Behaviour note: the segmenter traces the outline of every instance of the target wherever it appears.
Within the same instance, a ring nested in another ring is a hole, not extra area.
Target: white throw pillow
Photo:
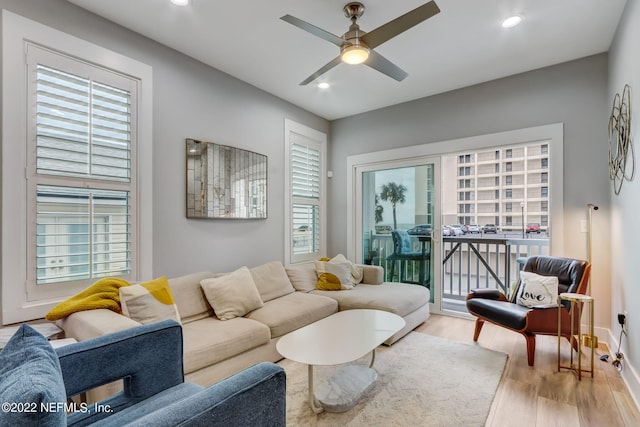
[[[339,254],[330,260],[337,262],[346,262],[350,264],[351,273],[352,281],[354,285],[362,282],[363,278],[363,268],[359,267],[350,261],[342,254]]]
[[[204,279],[200,283],[206,297],[213,309],[217,317],[221,320],[228,320],[237,317],[241,317],[250,312],[263,306],[263,302],[254,281],[251,273],[247,267],[243,267],[231,273],[215,278]]]
[[[520,271],[521,285],[517,297],[517,303],[523,306],[530,307],[548,304],[556,304],[558,296],[558,278],[554,276],[543,276],[530,272]]]
[[[129,286],[124,286],[119,288],[119,294],[121,306],[124,315],[142,324],[154,323],[163,320],[172,319],[180,322],[180,316],[173,298],[169,284],[166,275],[148,282]]]

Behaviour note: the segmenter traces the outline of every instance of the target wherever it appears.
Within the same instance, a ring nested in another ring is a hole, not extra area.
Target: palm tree
[[[382,186],[382,190],[380,194],[380,198],[384,201],[388,201],[391,203],[393,211],[393,219],[394,229],[397,229],[396,209],[397,203],[404,203],[406,199],[404,194],[407,189],[404,185],[399,185],[393,182],[391,182]]]
[[[377,224],[383,221],[383,215],[382,215],[384,210],[383,206],[379,204],[379,197],[376,193],[375,198],[375,224]]]

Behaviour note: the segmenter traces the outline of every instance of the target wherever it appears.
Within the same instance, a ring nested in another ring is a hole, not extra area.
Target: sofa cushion
[[[335,313],[338,309],[338,305],[334,299],[328,298],[322,296],[299,292],[294,292],[265,303],[263,307],[250,313],[246,317],[260,322],[266,325],[270,328],[272,338],[279,337],[299,328],[307,325]]]
[[[271,337],[269,327],[257,321],[241,317],[234,318],[226,321],[222,321],[215,317],[209,317],[183,325],[184,357],[184,372],[187,374],[219,362],[254,348],[268,343]]]
[[[180,322],[180,317],[169,286],[166,275],[148,282],[119,288],[120,299],[122,310],[124,315],[142,324],[154,323],[163,320],[171,319]]]
[[[221,320],[228,320],[237,317],[241,317],[253,310],[262,307],[263,303],[253,280],[252,276],[247,267],[242,267],[231,273],[214,278],[204,279],[201,284],[207,299],[211,305],[217,317]]]
[[[252,275],[256,286],[259,292],[263,302],[266,302],[282,296],[286,295],[295,291],[281,262],[273,261],[250,269]]]
[[[289,279],[296,291],[308,292],[316,289],[318,278],[314,262],[309,263],[301,264],[287,267],[286,270]]]
[[[8,342],[5,347],[0,353],[0,401],[3,405],[0,418],[0,425],[23,426],[37,425],[48,426],[66,425],[66,413],[62,410],[57,410],[57,405],[66,403],[66,393],[58,357],[55,351],[45,337],[24,323]],[[53,404],[54,410],[42,410],[42,405]],[[12,404],[25,406],[5,407]]]
[[[391,312],[400,316],[405,316],[422,306],[429,303],[430,295],[429,290],[423,286],[410,284],[385,282],[379,285],[359,285],[347,292],[338,292],[317,290],[312,292],[313,295],[323,295],[334,299],[338,302],[340,311],[351,309],[376,309]]]
[[[169,279],[169,284],[181,318],[185,324],[188,318],[210,312],[211,309],[205,297],[202,289],[199,283],[204,279],[216,276],[209,272],[200,272]]]

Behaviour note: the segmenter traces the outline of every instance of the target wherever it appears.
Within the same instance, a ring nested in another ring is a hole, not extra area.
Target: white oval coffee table
[[[372,368],[375,358],[375,348],[406,326],[403,317],[385,311],[365,309],[355,309],[342,311],[292,332],[280,338],[276,345],[278,352],[285,358],[308,365],[309,403],[314,412],[319,413],[325,410],[329,412],[344,412],[352,408],[373,386],[377,378],[377,373]],[[372,354],[370,366],[354,365],[345,366],[315,390],[313,380],[313,365],[328,366],[349,363],[362,357],[370,352]]]

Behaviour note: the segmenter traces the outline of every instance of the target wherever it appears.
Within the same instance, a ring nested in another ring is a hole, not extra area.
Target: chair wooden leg
[[[477,317],[475,324],[475,328],[473,340],[475,342],[478,340],[480,333],[485,322],[482,319],[478,318]]]
[[[535,340],[535,335],[531,334],[522,334],[525,336],[527,348],[527,353],[528,365],[530,366],[534,366],[535,350],[536,341]]]
[[[574,336],[569,340],[572,345],[574,351],[578,352],[579,350],[579,343],[576,337],[577,336]]]

